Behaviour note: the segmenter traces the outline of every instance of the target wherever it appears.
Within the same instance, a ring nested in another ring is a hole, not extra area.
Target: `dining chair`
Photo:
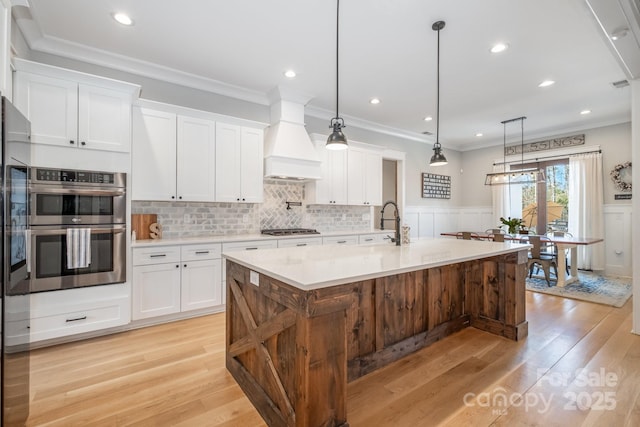
[[[480,240],[480,236],[476,233],[465,231],[461,232],[458,232],[456,235],[457,240],[458,239],[471,240]]]
[[[491,235],[493,241],[498,242],[505,242],[505,240],[512,240],[512,236],[510,234],[504,233],[499,233]]]
[[[497,234],[505,234],[505,232],[503,229],[499,228],[491,228],[484,231],[486,232],[484,233],[496,235]]]
[[[545,236],[535,235],[529,235],[528,242],[533,246],[530,250],[529,258],[528,262],[529,276],[531,279],[534,267],[538,265],[543,269],[546,281],[549,287],[550,285],[550,272],[552,265],[555,273],[556,281],[558,276],[556,257],[553,255],[546,254],[541,251],[542,246],[548,244],[549,238]]]

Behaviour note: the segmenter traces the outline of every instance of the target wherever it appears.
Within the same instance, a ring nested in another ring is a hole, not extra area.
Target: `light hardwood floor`
[[[469,328],[348,385],[348,420],[351,426],[494,426],[538,425],[543,426],[640,426],[640,336],[631,334],[631,300],[620,309],[527,292],[528,338],[518,343]],[[265,424],[224,367],[224,313],[33,351],[31,359],[31,413],[28,426],[261,426]]]

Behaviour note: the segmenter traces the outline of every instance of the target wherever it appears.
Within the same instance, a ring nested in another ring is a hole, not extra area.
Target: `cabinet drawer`
[[[384,242],[385,240],[386,235],[385,234],[377,233],[373,233],[375,234],[371,234],[361,235],[359,237],[359,244],[367,244]],[[387,240],[389,240],[388,237]]]
[[[180,246],[165,246],[161,247],[133,248],[133,265],[151,265],[156,264],[180,262]]]
[[[317,245],[322,245],[322,237],[309,237],[307,238],[294,238],[278,240],[277,244],[278,248],[293,247],[297,247]]]
[[[32,313],[32,318],[7,322],[6,329],[6,346],[18,345],[27,341],[34,342],[118,326],[128,323],[129,319],[129,298],[117,298],[112,300],[88,303],[83,307],[79,305],[68,307],[69,311],[54,313]]]
[[[328,244],[339,244],[354,245],[358,244],[358,235],[346,235],[344,236],[335,236],[323,237],[323,244],[327,245]]]
[[[210,259],[216,259],[221,258],[222,246],[221,244],[203,244],[199,245],[192,245],[182,246],[181,251],[181,261],[190,261]]]
[[[227,251],[248,250],[266,249],[273,248],[277,248],[277,240],[260,240],[256,241],[246,241],[240,242],[222,243],[222,249],[223,253]]]

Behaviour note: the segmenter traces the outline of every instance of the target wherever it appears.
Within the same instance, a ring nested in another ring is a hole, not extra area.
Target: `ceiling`
[[[421,134],[425,131],[436,133],[436,120],[425,122],[424,116],[436,116],[436,63],[437,33],[430,28],[437,19],[447,21],[441,33],[440,67],[440,141],[446,149],[466,150],[502,144],[504,120],[526,115],[525,140],[540,139],[600,126],[631,121],[631,88],[614,89],[612,82],[627,79],[584,0],[343,0],[340,5],[340,113],[345,119],[347,136],[350,125],[371,128],[417,140],[435,141]],[[220,1],[188,0],[28,0],[29,10],[24,9],[17,22],[30,48],[200,88],[268,105],[267,93],[279,84],[312,97],[305,112],[328,121],[335,114],[336,2],[324,0],[246,0]],[[129,13],[135,25],[126,28],[112,19],[111,14],[121,11]],[[510,45],[504,53],[493,54],[488,50],[497,42]],[[556,84],[542,89],[537,85],[545,79],[555,80]],[[297,72],[295,79],[287,79],[282,73],[289,68]],[[377,106],[368,103],[373,96],[382,100]],[[26,4],[26,0],[14,0],[14,4]],[[587,108],[592,114],[579,114]]]

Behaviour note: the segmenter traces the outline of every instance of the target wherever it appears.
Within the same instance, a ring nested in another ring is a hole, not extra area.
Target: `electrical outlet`
[[[183,223],[186,224],[190,224],[192,222],[191,215],[187,213],[186,212],[183,216]]]

